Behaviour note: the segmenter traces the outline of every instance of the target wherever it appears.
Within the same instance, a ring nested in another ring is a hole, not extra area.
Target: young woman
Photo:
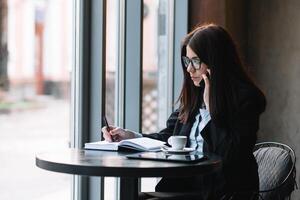
[[[266,102],[264,95],[247,75],[232,38],[225,29],[217,25],[210,24],[197,27],[183,39],[181,50],[184,79],[183,85],[179,99],[180,106],[170,117],[167,122],[167,127],[158,133],[150,134],[141,134],[115,127],[109,133],[103,127],[104,138],[109,141],[113,139],[118,140],[137,137],[149,137],[165,141],[172,135],[186,135],[189,139],[187,144],[201,151],[216,154],[222,157],[222,170],[214,174],[185,178],[163,178],[156,187],[156,191],[163,192],[198,192],[202,199],[252,199],[253,192],[258,191],[259,185],[257,166],[252,150],[256,142],[260,114],[265,110]]]

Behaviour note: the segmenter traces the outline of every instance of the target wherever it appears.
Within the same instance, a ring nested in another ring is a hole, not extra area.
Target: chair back
[[[255,145],[254,153],[258,166],[259,179],[260,183],[259,192],[259,196],[263,198],[261,199],[268,200],[284,199],[289,196],[295,187],[295,178],[296,172],[295,165],[296,159],[295,154],[292,148],[284,144],[272,142],[265,142],[263,143],[259,143]]]

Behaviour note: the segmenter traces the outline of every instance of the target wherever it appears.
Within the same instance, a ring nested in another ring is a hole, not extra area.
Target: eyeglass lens
[[[188,67],[190,63],[192,63],[192,67],[196,69],[199,69],[200,67],[201,62],[199,58],[193,58],[191,59],[185,56],[182,57],[183,61],[183,62],[186,68]]]

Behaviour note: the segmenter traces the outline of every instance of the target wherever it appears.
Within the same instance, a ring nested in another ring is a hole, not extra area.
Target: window
[[[119,26],[118,28],[119,20],[119,0],[109,0],[106,4],[106,37],[105,39],[107,44],[105,52],[106,52],[106,61],[105,68],[106,66],[105,76],[106,80],[105,81],[106,85],[105,92],[105,113],[107,117],[108,123],[112,125],[119,125],[118,110],[118,77],[119,73],[118,73],[119,54],[118,50],[119,42],[118,37],[119,39]],[[104,182],[104,199],[117,199],[118,192],[117,191],[117,178],[111,177],[105,177]]]
[[[172,1],[159,0],[155,1],[151,0],[144,0],[143,25],[143,76],[142,121],[142,133],[153,133],[158,131],[165,127],[165,123],[169,114],[171,106],[168,95],[172,95],[169,90],[172,84],[171,79],[172,74],[169,73],[171,67],[169,58],[172,53],[172,49],[169,48],[170,44],[170,38],[172,38],[172,30],[171,32],[172,22],[170,20],[172,12]],[[154,191],[154,188],[158,180],[155,178],[142,178],[141,191]]]
[[[37,168],[34,164],[35,153],[62,149],[70,146],[81,148],[84,142],[100,140],[101,115],[106,113],[109,122],[130,129],[147,133],[157,131],[164,127],[166,119],[172,109],[173,96],[176,91],[172,88],[181,84],[177,66],[180,60],[176,44],[172,41],[178,41],[186,31],[186,13],[182,15],[177,11],[187,8],[186,1],[153,0],[136,1],[114,0],[105,1],[63,0],[3,0],[0,4],[0,151],[0,185],[1,189],[0,199],[23,199],[24,197],[32,199],[89,199],[118,198],[116,179],[105,179],[105,188],[111,189],[113,195],[103,196],[103,179],[96,177],[80,177],[48,172]],[[141,187],[143,191],[152,191],[157,179],[143,179]],[[72,180],[74,180],[72,196],[70,192]],[[21,162],[23,168],[18,168]]]
[[[181,84],[182,77],[180,64],[179,43],[173,45],[173,41],[179,41],[186,32],[187,24],[187,1],[179,1],[160,0],[152,1],[132,1],[118,0],[102,1],[96,1],[81,3],[87,7],[81,9],[85,18],[81,23],[87,25],[82,32],[88,37],[83,37],[81,49],[87,50],[85,45],[90,43],[90,52],[82,51],[88,61],[82,65],[83,73],[89,64],[88,59],[91,59],[90,75],[85,77],[91,93],[87,96],[91,97],[89,104],[91,113],[90,118],[90,133],[82,132],[78,135],[83,138],[82,142],[99,140],[99,127],[101,115],[105,112],[110,123],[136,131],[141,131],[146,133],[158,131],[165,126],[166,119],[173,109],[173,102],[176,91]],[[93,178],[89,178],[90,180],[81,194],[86,195],[88,191],[89,199],[101,199],[106,198],[117,199],[123,195],[117,194],[119,179],[105,178],[103,188],[103,180],[98,181]],[[141,185],[142,191],[152,191],[157,181],[156,179],[143,179]],[[90,16],[92,22],[89,28]],[[87,183],[82,179],[83,184]],[[105,189],[105,194],[101,193]]]
[[[72,41],[73,27],[72,22],[73,6],[71,0],[55,0],[51,1],[41,0],[2,0],[0,4],[0,93],[0,182],[1,191],[0,196],[1,200],[28,199],[36,200],[47,199],[71,199],[71,176],[62,174],[48,172],[35,167],[35,156],[37,152],[57,150],[70,147],[70,87],[72,67]]]

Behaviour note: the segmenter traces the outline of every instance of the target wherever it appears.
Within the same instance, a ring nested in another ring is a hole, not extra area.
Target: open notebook
[[[119,150],[120,147],[125,148],[132,149],[140,151],[158,151],[164,146],[165,142],[149,138],[143,137],[139,138],[138,138],[123,140],[119,142],[115,142],[99,141],[97,142],[85,143],[85,149],[100,150],[110,150],[115,151]]]

